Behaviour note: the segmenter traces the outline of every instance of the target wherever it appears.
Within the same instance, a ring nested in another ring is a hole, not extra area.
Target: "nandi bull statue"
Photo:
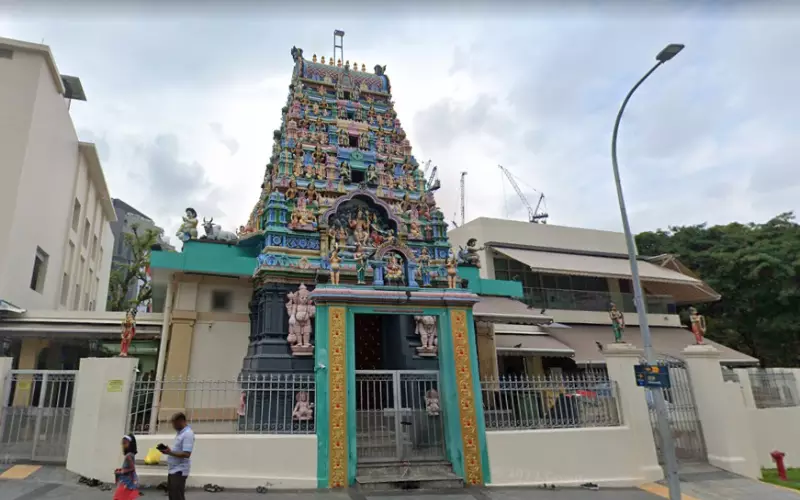
[[[238,237],[235,233],[228,231],[223,231],[220,225],[216,224],[213,224],[213,217],[209,220],[203,219],[203,227],[206,234],[206,239],[210,240],[234,243],[238,242]]]

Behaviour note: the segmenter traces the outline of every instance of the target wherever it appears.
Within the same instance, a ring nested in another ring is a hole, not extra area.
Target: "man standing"
[[[190,469],[191,460],[190,459],[194,444],[194,434],[191,428],[187,424],[185,413],[179,412],[172,416],[171,421],[173,428],[177,431],[176,437],[172,446],[161,449],[162,453],[168,456],[168,479],[167,483],[169,500],[185,500],[185,488]]]

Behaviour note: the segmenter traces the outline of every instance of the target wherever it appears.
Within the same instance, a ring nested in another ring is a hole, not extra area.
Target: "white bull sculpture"
[[[235,233],[228,231],[223,231],[220,225],[216,224],[213,224],[213,217],[209,220],[203,219],[203,227],[205,231],[207,239],[233,243],[238,242],[238,237]]]

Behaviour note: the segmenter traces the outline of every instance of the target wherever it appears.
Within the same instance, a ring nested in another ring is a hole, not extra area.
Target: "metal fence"
[[[794,372],[777,369],[763,369],[763,370],[750,371],[749,375],[753,396],[756,407],[760,409],[769,408],[789,407],[800,406],[800,397],[798,397],[798,387]]]
[[[595,372],[580,374],[567,374],[560,376],[511,376],[482,381],[481,386],[486,428],[495,430],[510,429],[541,429],[620,426],[621,422],[621,412],[619,408],[617,387],[615,382]]]
[[[266,374],[233,380],[196,380],[176,378],[161,380],[138,380],[134,383],[131,394],[129,420],[129,431],[141,434],[152,434],[170,432],[170,418],[178,409],[184,412],[195,433],[301,434],[313,434],[315,430],[315,384],[313,375],[297,374]]]
[[[722,367],[722,373],[723,381],[727,382],[729,381],[739,383],[740,381],[738,374],[732,370],[728,368]]]
[[[0,401],[0,455],[10,460],[31,460],[37,462],[63,463],[66,457],[71,423],[74,391],[77,371],[12,370],[5,381],[7,401]]]

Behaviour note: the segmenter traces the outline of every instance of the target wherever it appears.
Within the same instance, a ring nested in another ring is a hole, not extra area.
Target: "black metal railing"
[[[609,311],[609,303],[615,303],[618,309],[624,312],[635,313],[634,298],[633,294],[626,293],[538,288],[524,288],[524,301],[533,308],[563,310],[598,311]],[[645,300],[647,312],[653,314],[676,314],[677,310],[674,297],[666,295],[646,295]]]

